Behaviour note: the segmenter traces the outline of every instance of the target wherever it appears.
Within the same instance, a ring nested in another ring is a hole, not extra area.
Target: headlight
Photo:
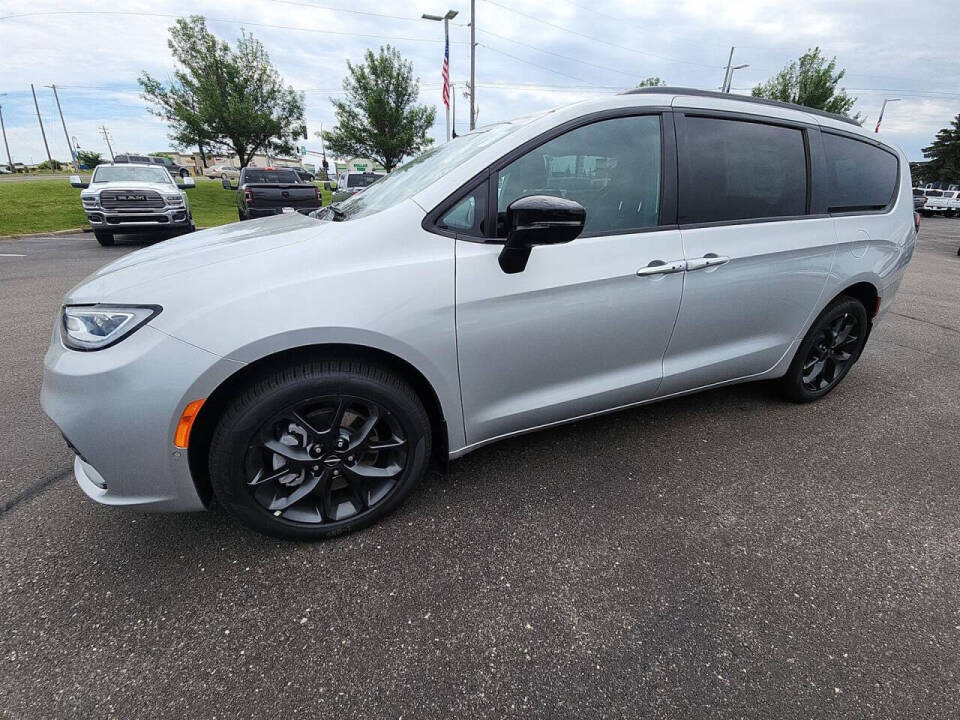
[[[86,207],[92,207],[94,208],[98,206],[98,199],[96,195],[85,196],[81,195],[82,204]]]
[[[160,306],[125,306],[100,304],[90,305],[64,306],[62,316],[62,338],[65,345],[73,350],[90,351],[106,348],[120,341],[161,312]]]
[[[163,197],[167,205],[183,205],[183,196],[179,195],[167,195]]]

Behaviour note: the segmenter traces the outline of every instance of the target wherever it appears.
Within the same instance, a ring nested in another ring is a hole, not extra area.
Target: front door
[[[497,235],[502,239],[506,207],[520,196],[546,194],[574,199],[588,212],[583,234],[569,244],[535,247],[523,272],[506,275],[497,263],[502,243],[456,240],[456,291],[458,352],[466,435],[469,444],[655,397],[662,377],[662,358],[673,329],[683,286],[683,272],[662,272],[660,268],[682,269],[682,244],[678,229],[659,225],[663,177],[663,132],[660,114],[609,118],[571,129],[527,152],[492,174],[493,192],[471,195],[447,214],[446,227],[469,227],[485,197],[497,198]]]

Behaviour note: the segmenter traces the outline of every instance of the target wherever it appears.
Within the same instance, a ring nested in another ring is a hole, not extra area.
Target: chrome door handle
[[[638,270],[636,274],[641,277],[666,274],[671,274],[681,272],[685,270],[687,264],[685,260],[678,260],[666,262],[659,260],[654,260],[649,265]]]
[[[709,253],[701,258],[692,259],[687,261],[686,266],[686,271],[693,271],[725,264],[729,262],[731,258],[724,256],[719,256],[713,253]]]

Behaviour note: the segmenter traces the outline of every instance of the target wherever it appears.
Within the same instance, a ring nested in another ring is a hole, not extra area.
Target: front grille
[[[151,190],[119,190],[105,190],[101,192],[100,198],[101,208],[119,210],[130,208],[145,209],[164,208],[164,199],[158,192]]]
[[[134,223],[151,223],[164,224],[170,221],[166,215],[143,215],[125,214],[125,215],[113,217],[107,217],[107,223],[111,224]]]

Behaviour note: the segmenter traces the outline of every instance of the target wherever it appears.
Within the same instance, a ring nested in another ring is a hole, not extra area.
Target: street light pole
[[[720,88],[721,92],[727,92],[726,88],[727,84],[731,71],[732,59],[735,47],[731,46],[731,47],[722,83]]]
[[[53,84],[49,86],[45,86],[53,90],[57,106],[64,132],[67,143],[68,149],[75,164],[76,164],[76,154],[73,149],[65,123],[64,118],[58,96],[56,85]]]
[[[447,89],[449,94],[449,79],[450,75],[449,50],[449,21],[457,16],[458,11],[450,9],[442,16],[424,13],[421,18],[434,21],[443,21],[444,25],[445,53],[445,62],[447,66]],[[450,106],[449,100],[445,103],[446,109],[446,138],[449,142],[451,138]]]
[[[8,159],[8,165],[11,173],[15,172],[10,152],[2,116],[2,105],[0,105],[0,130],[2,130],[3,137],[7,155]],[[0,95],[5,96],[7,93],[0,93]]]
[[[34,86],[31,82],[31,90],[35,105],[36,112],[48,158],[51,171],[53,168],[53,162],[45,134],[35,92]]]
[[[901,101],[901,98],[890,98],[888,99],[884,99],[878,119],[875,128],[875,134],[879,132],[880,125],[882,121],[885,108],[887,103]]]
[[[735,66],[731,67],[729,71],[729,76],[725,90],[725,92],[729,94],[731,92],[732,80],[734,71],[741,69],[748,68],[750,64],[742,64]]]

